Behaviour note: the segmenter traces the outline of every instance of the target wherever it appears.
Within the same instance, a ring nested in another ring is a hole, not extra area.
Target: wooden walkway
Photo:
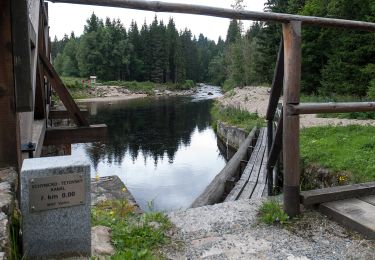
[[[371,239],[375,239],[375,182],[366,183],[328,188],[309,191],[305,191],[301,193],[301,202],[307,207],[314,207],[319,209],[324,214],[330,217],[335,221],[351,229],[359,232]]]
[[[253,149],[251,156],[240,178],[233,189],[231,191],[226,198],[225,201],[232,201],[241,199],[258,198],[262,197],[267,195],[267,169],[266,171],[267,163],[267,131],[265,128],[261,128],[259,132],[258,139],[254,148]]]

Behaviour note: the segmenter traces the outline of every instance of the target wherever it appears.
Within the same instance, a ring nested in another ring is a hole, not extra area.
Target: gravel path
[[[363,239],[357,233],[350,233],[342,227],[316,212],[305,212],[302,219],[294,221],[287,229],[276,226],[270,226],[258,223],[257,216],[258,209],[262,202],[261,200],[239,200],[241,201],[230,202],[169,213],[169,217],[176,227],[173,237],[174,241],[183,241],[184,245],[179,252],[171,250],[165,254],[170,259],[349,259],[375,259],[375,242]]]
[[[252,113],[257,112],[260,116],[265,117],[267,110],[269,99],[269,93],[270,88],[264,87],[246,87],[242,88],[237,88],[227,93],[222,97],[218,99],[220,103],[226,106],[230,106],[246,110]],[[375,126],[375,120],[363,120],[349,119],[327,118],[319,118],[314,115],[301,115],[301,122],[300,124],[302,128],[307,127],[317,126],[332,125],[348,125],[352,124],[367,125],[371,125]]]

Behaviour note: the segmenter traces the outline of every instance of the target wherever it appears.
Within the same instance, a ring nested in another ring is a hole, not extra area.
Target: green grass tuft
[[[112,242],[116,250],[116,254],[111,258],[116,259],[155,259],[157,254],[156,250],[162,246],[167,244],[171,241],[164,233],[173,226],[165,214],[160,212],[151,212],[140,215],[134,213],[134,208],[125,200],[115,200],[102,202],[92,209],[92,219],[93,225],[103,225],[111,228]]]
[[[263,202],[259,210],[259,219],[261,222],[269,225],[274,224],[279,224],[283,225],[287,223],[288,223],[289,219],[288,215],[284,212],[280,204],[275,200],[270,200]]]

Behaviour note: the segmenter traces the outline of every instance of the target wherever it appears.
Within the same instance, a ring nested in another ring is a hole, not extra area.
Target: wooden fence
[[[156,1],[122,0],[52,0],[52,2],[104,6],[135,9],[159,12],[185,13],[244,20],[274,21],[282,23],[283,37],[280,47],[267,113],[269,141],[268,145],[269,151],[268,168],[269,184],[269,191],[272,195],[273,184],[272,177],[272,170],[276,163],[282,148],[284,175],[283,191],[284,195],[284,209],[291,218],[300,213],[300,154],[299,145],[300,123],[300,114],[315,113],[330,113],[364,111],[375,111],[375,102],[359,103],[334,103],[324,104],[318,103],[300,104],[301,58],[301,25],[310,25],[361,30],[375,32],[375,23],[327,18],[275,13],[256,12],[241,10],[235,10],[195,5],[168,3]],[[283,90],[283,111],[278,123],[275,133],[273,133],[273,121],[278,102]],[[77,113],[74,118],[82,124],[87,124]],[[48,71],[49,63],[44,62],[44,66]]]

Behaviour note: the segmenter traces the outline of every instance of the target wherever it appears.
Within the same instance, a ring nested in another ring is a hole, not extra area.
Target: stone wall
[[[0,259],[6,259],[7,254],[9,256],[11,245],[10,236],[11,218],[16,206],[16,200],[15,196],[17,188],[17,172],[12,168],[4,168],[0,170]]]
[[[237,150],[240,146],[246,139],[249,133],[242,129],[231,126],[223,122],[219,121],[217,123],[217,134],[220,139],[228,146]]]

